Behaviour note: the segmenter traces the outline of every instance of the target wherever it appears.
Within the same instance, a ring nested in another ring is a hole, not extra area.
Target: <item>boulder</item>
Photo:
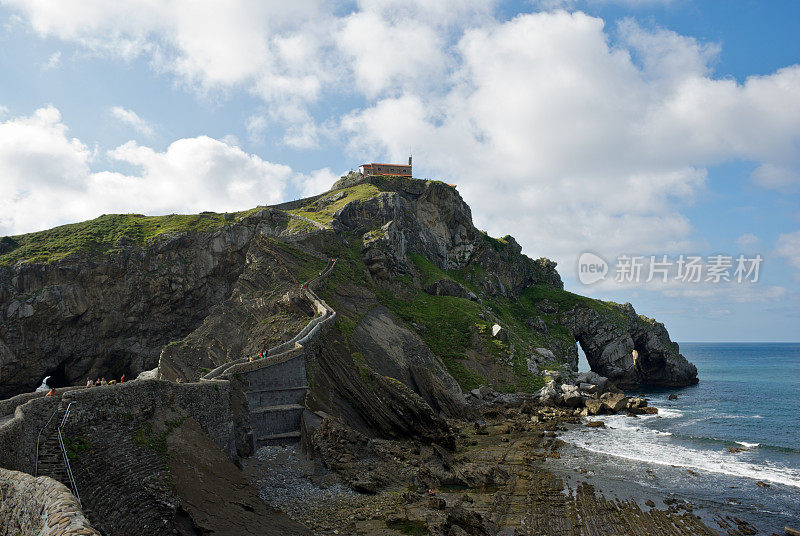
[[[503,327],[498,324],[494,324],[492,327],[492,336],[497,339],[504,342],[508,342],[508,333]]]
[[[577,389],[575,390],[565,392],[562,396],[562,400],[564,404],[568,407],[578,408],[584,406],[584,398]]]
[[[647,399],[640,397],[632,397],[628,399],[628,406],[627,404],[628,409],[642,408],[647,407]]]
[[[547,325],[543,319],[539,316],[532,318],[528,318],[525,322],[527,326],[541,333],[547,333],[548,329]]]
[[[601,395],[600,399],[609,412],[615,413],[624,409],[627,407],[627,399],[623,393],[612,393],[608,392]]]
[[[436,281],[424,289],[425,292],[432,295],[443,296],[451,296],[460,298],[469,299],[473,301],[477,301],[477,296],[457,282],[451,279],[444,278]]]
[[[554,405],[555,402],[559,394],[556,389],[555,382],[551,379],[547,384],[538,391],[535,396],[539,399],[540,404],[547,405]]]
[[[585,405],[587,412],[587,414],[592,415],[598,415],[603,411],[604,407],[604,403],[598,399],[589,398],[585,400]]]
[[[526,359],[526,366],[528,371],[534,376],[539,374],[539,370],[537,362],[534,358],[530,357]]]
[[[579,385],[579,390],[583,393],[590,395],[595,394],[600,392],[600,387],[595,384],[581,382]]]
[[[590,421],[586,423],[586,426],[592,428],[605,428],[605,423],[602,421]]]
[[[541,357],[540,361],[543,360],[555,361],[556,357],[554,353],[550,350],[546,348],[535,348],[534,351]]]
[[[494,402],[498,398],[499,394],[495,390],[490,387],[485,385],[482,385],[470,391],[469,394],[473,397],[481,401],[486,402]]]
[[[596,373],[592,371],[587,371],[577,375],[576,382],[596,385],[600,392],[607,390],[609,382],[607,378]]]

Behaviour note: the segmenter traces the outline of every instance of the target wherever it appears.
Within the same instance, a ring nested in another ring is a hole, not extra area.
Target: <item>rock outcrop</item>
[[[100,237],[43,261],[21,254],[38,240],[51,240],[50,232],[5,238],[0,256],[0,398],[34,389],[47,374],[56,385],[85,383],[86,378],[129,376],[154,368],[161,356],[165,365],[162,377],[192,382],[216,366],[286,341],[314,315],[298,298],[300,282],[323,267],[327,258],[340,255],[348,259],[327,290],[342,308],[346,354],[361,354],[372,373],[398,380],[430,405],[438,405],[430,391],[442,387],[453,398],[434,408],[435,412],[451,413],[462,392],[486,383],[504,391],[530,389],[542,371],[558,361],[573,371],[578,363],[574,339],[583,345],[593,369],[623,387],[637,383],[677,386],[695,382],[696,370],[680,355],[661,324],[637,316],[631,308],[565,307],[558,297],[567,294],[552,260],[528,258],[511,235],[495,240],[473,226],[470,208],[454,188],[441,182],[385,177],[362,178],[356,174],[341,180],[332,191],[311,198],[235,214],[190,216],[192,224],[182,228],[169,217],[110,216],[82,224],[85,233],[102,231],[115,239],[99,245]],[[125,230],[140,220],[167,226],[169,230],[145,240]],[[419,367],[430,369],[432,377],[421,374]],[[632,350],[640,356],[634,365]],[[495,324],[502,328],[492,337]]]
[[[619,386],[625,388],[640,384],[676,387],[697,383],[697,369],[679,353],[678,344],[671,341],[664,325],[652,319],[637,314],[629,303],[624,305],[612,304],[618,313],[603,315],[595,309],[587,307],[575,307],[564,314],[565,324],[582,347],[592,370],[608,378]]]
[[[35,478],[29,474],[0,468],[0,533],[9,536],[43,535],[58,534],[65,536],[100,536],[98,532],[90,525],[74,495],[63,484],[45,476]]]

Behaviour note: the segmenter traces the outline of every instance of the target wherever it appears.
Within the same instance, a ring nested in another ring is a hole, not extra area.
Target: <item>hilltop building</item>
[[[358,170],[363,176],[378,175],[412,177],[412,157],[409,155],[408,164],[409,165],[375,163],[363,164],[359,166]]]

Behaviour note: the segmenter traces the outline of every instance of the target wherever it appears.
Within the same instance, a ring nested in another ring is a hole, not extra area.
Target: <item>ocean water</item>
[[[660,408],[659,415],[634,418],[620,415],[599,417],[606,423],[607,429],[571,428],[561,438],[576,449],[570,461],[598,478],[635,484],[643,489],[681,498],[714,512],[722,510],[750,521],[761,531],[783,533],[784,524],[800,528],[800,344],[756,343],[682,343],[681,352],[698,367],[699,384],[681,389],[654,389],[627,393],[646,396],[650,405]],[[678,394],[678,400],[667,400],[670,393]],[[728,447],[744,450],[732,453]]]

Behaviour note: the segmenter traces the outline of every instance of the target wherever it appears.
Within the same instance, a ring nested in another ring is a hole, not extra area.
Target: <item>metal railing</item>
[[[52,420],[54,416],[59,412],[59,408],[58,405],[42,428],[41,428],[37,437],[36,449],[35,462],[34,473],[34,477],[38,477],[38,469],[39,449],[41,436],[44,431]]]
[[[317,276],[304,283],[301,287],[304,296],[316,306],[320,316],[316,316],[294,337],[288,341],[263,352],[264,357],[257,361],[262,361],[267,364],[280,356],[292,351],[297,345],[301,345],[315,335],[319,330],[320,325],[328,322],[336,316],[336,312],[315,294],[311,288],[311,285],[328,276],[333,270],[337,263],[337,259],[329,259],[328,264]],[[211,381],[219,378],[238,366],[248,363],[251,358],[246,357],[222,364],[201,377],[200,381]]]
[[[70,402],[67,407],[65,413],[57,430],[59,445],[61,449],[64,462],[68,478],[72,487],[72,490],[80,507],[82,506],[77,487],[69,461],[69,457],[63,440],[62,429],[66,422],[70,413],[71,407],[74,402]]]
[[[74,402],[70,402],[68,405],[63,417],[57,428],[57,434],[59,445],[62,455],[67,475],[73,492],[80,506],[81,502],[78,492],[77,487],[69,461],[68,455],[63,438],[62,429],[67,420]],[[40,430],[37,436],[34,471],[34,477],[38,477],[38,469],[39,453],[41,441],[41,437],[43,433],[60,409],[60,403],[50,416],[45,424]]]

